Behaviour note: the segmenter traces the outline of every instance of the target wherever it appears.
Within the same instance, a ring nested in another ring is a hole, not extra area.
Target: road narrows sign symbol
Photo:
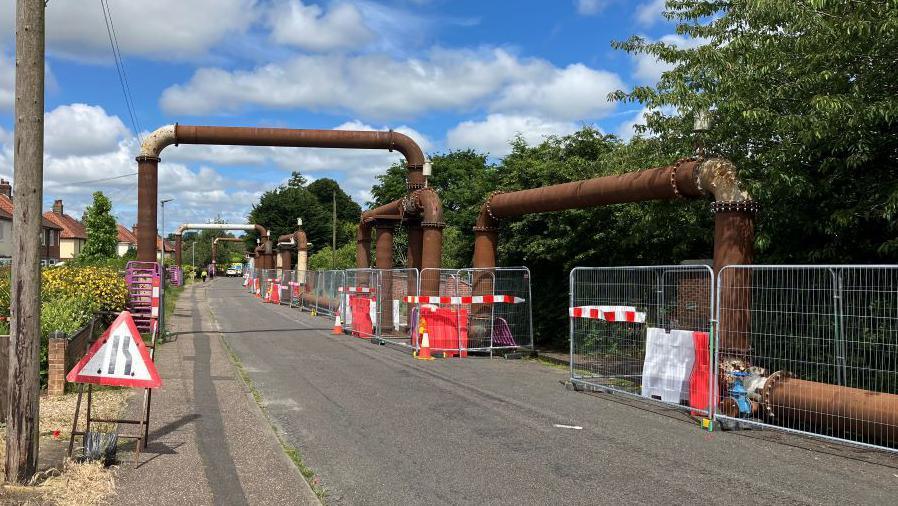
[[[159,388],[162,383],[154,364],[129,312],[123,311],[97,341],[93,343],[85,355],[66,376],[67,381],[75,383],[89,383],[140,388]]]

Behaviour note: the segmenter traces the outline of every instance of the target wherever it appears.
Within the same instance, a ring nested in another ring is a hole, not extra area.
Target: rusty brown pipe
[[[371,229],[372,225],[376,219],[387,219],[397,221],[401,221],[403,216],[403,211],[402,207],[403,199],[399,199],[379,207],[366,211],[362,213],[357,231],[356,267],[362,269],[371,267],[370,255],[371,235]]]
[[[376,266],[381,272],[376,295],[381,302],[378,306],[380,311],[378,324],[384,329],[389,329],[393,328],[392,313],[392,277],[393,259],[392,261],[394,233],[396,222],[392,220],[375,219],[376,241],[375,249],[376,253]]]
[[[176,242],[175,253],[175,261],[178,266],[181,266],[182,252],[182,236],[185,231],[190,230],[240,230],[247,231],[254,230],[259,233],[261,240],[265,241],[265,245],[269,254],[271,253],[271,244],[268,230],[262,225],[256,224],[198,223],[184,223],[179,226],[173,234]],[[138,237],[140,233],[140,228],[138,225]]]
[[[406,198],[405,206],[407,210],[421,217],[422,240],[421,253],[421,269],[439,269],[441,265],[442,249],[442,231],[445,226],[441,201],[436,192],[431,188],[424,188],[414,192]],[[434,295],[439,295],[439,276],[426,276],[421,279],[421,295],[427,296]]]
[[[499,219],[528,214],[594,207],[614,204],[683,198],[697,198],[710,195],[714,197],[715,227],[714,268],[715,274],[726,264],[751,264],[754,245],[754,216],[756,209],[749,195],[742,187],[733,164],[723,159],[685,160],[669,166],[507,193],[492,194],[483,205],[475,225],[475,248],[473,262],[475,268],[488,269],[496,267]],[[748,299],[740,295],[741,306],[729,314],[726,321],[721,317],[721,348],[743,352],[748,349],[747,331]],[[492,276],[482,273],[474,276],[474,293],[479,295],[490,293]],[[728,283],[724,281],[723,290],[727,291]]]
[[[141,151],[138,158],[138,261],[155,262],[156,206],[158,191],[158,166],[162,149],[171,144],[238,145],[331,148],[365,149],[379,149],[400,152],[406,158],[408,174],[408,186],[412,189],[422,187],[426,181],[423,172],[425,161],[423,151],[410,137],[393,131],[383,132],[369,131],[323,130],[173,125],[168,125],[158,129],[147,136],[141,146]]]
[[[782,370],[770,375],[761,391],[761,399],[767,416],[776,423],[789,427],[827,434],[843,439],[898,448],[898,395],[797,379]]]

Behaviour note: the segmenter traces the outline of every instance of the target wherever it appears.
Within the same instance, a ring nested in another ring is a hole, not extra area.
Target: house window
[[[46,246],[47,238],[47,232],[49,232],[45,229],[44,228],[41,232],[40,236],[41,240],[40,245],[43,246],[41,247]]]
[[[5,222],[0,221],[0,241],[5,241],[5,230],[6,226]]]
[[[49,231],[49,235],[50,241],[49,239],[50,246],[56,246],[57,238],[57,233],[59,233],[55,230],[51,230]]]

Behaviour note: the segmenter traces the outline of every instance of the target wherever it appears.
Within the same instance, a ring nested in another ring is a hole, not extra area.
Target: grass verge
[[[321,484],[319,478],[311,468],[304,463],[301,452],[284,438],[281,432],[272,419],[266,408],[262,394],[255,386],[251,378],[239,358],[224,338],[220,338],[222,343],[227,351],[230,360],[237,371],[240,378],[261,410],[273,431],[283,451],[293,463],[319,499],[323,504],[328,492]]]

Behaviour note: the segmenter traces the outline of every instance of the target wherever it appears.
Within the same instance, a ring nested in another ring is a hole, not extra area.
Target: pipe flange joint
[[[498,222],[499,221],[492,211],[491,206],[491,201],[494,196],[505,193],[504,191],[492,191],[489,195],[485,203],[485,208],[487,213],[494,222]]]
[[[425,184],[423,183],[407,183],[407,191],[410,192],[414,192],[425,188]]]
[[[442,229],[446,226],[445,222],[426,222],[422,221],[421,225],[423,229],[424,228]]]
[[[499,230],[497,227],[479,226],[474,226],[472,231],[479,232],[495,232]]]
[[[776,415],[770,399],[774,386],[779,382],[795,377],[795,375],[788,371],[783,370],[775,372],[768,377],[762,388],[761,399],[767,416],[774,419]]]
[[[157,156],[143,155],[138,155],[135,160],[139,163],[144,162],[154,162],[159,163],[161,160],[161,158]]]
[[[700,157],[696,156],[687,157],[678,159],[675,163],[670,175],[670,184],[673,190],[674,194],[676,198],[685,198],[679,190],[676,178],[678,170],[683,163],[700,160]]]
[[[711,211],[715,214],[725,212],[736,212],[752,214],[757,214],[760,209],[760,205],[756,202],[752,200],[746,200],[744,201],[716,201],[711,203]]]

